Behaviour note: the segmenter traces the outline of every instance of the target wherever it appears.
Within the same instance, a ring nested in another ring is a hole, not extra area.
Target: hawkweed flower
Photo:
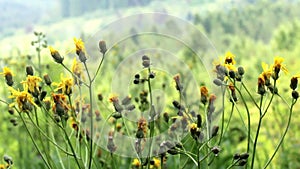
[[[69,109],[68,104],[66,98],[67,97],[63,94],[54,94],[53,92],[52,96],[54,103],[53,107],[52,108],[53,112],[54,112],[60,117],[65,117],[66,120],[68,117],[67,113]]]
[[[106,46],[106,42],[102,40],[100,41],[99,42],[99,46],[100,52],[104,55],[105,54],[107,50]]]
[[[16,103],[18,106],[19,110],[23,112],[24,111],[30,111],[32,110],[32,106],[36,106],[36,103],[35,105],[34,100],[31,94],[29,94],[27,88],[26,90],[26,87],[24,91],[18,91],[12,88],[9,88],[10,92],[11,92],[11,96],[8,97],[11,98],[15,99],[15,102],[11,104],[10,103],[10,107],[14,106]]]
[[[135,168],[139,168],[141,166],[141,162],[136,158],[135,158],[132,163],[132,166]]]
[[[161,163],[161,161],[157,158],[154,157],[150,162],[150,166],[151,165],[155,168],[159,168]]]
[[[74,58],[73,61],[71,69],[72,73],[75,75],[74,78],[74,84],[79,85],[81,81],[76,78],[84,79],[83,70],[82,64],[78,63],[76,58]]]
[[[87,59],[86,56],[84,43],[81,39],[73,38],[76,49],[76,53],[79,57],[79,60],[84,63],[85,63]]]
[[[50,46],[49,47],[50,53],[55,62],[60,63],[58,64],[62,64],[64,59],[59,53],[57,50]]]
[[[118,97],[115,95],[114,95],[110,97],[109,100],[112,104],[113,103],[114,108],[116,112],[121,113],[122,112],[124,108],[120,105]]]
[[[264,95],[266,91],[265,86],[265,80],[263,76],[264,75],[260,75],[258,78],[258,85],[257,83],[258,87],[258,91],[257,89],[258,94],[263,95]]]
[[[208,92],[208,91],[207,87],[203,86],[201,86],[200,89],[201,99],[200,99],[203,104],[206,105],[206,104],[208,100],[208,95],[209,97]]]
[[[288,71],[286,67],[282,64],[284,60],[284,58],[278,56],[274,58],[274,62],[273,69],[274,73],[273,75],[273,79],[276,80],[279,78],[279,73],[281,69],[284,73],[288,73]]]
[[[14,82],[13,79],[14,74],[12,72],[8,67],[3,67],[3,72],[1,73],[0,74],[4,76],[6,81],[6,83],[8,86],[12,86]]]
[[[27,86],[28,90],[31,94],[33,94],[34,97],[37,97],[38,96],[40,92],[39,89],[40,91],[39,86],[39,82],[42,82],[42,79],[40,77],[28,75],[26,78],[26,81],[23,81],[21,82],[22,84]]]
[[[224,64],[233,65],[237,62],[234,60],[235,56],[236,55],[234,55],[230,52],[228,51],[225,55],[225,59]]]
[[[58,83],[54,83],[54,85],[59,86],[55,89],[58,91],[62,91],[61,92],[67,95],[71,95],[72,93],[72,88],[74,84],[73,79],[71,78],[64,78],[62,74],[61,75],[61,82],[57,84]]]
[[[263,73],[262,71],[261,75],[263,78],[265,82],[266,87],[267,86],[271,85],[270,80],[270,78],[272,74],[272,69],[271,65],[269,68],[269,65],[263,62],[262,63]]]

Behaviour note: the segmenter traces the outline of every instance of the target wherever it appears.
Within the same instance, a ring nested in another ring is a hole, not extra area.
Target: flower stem
[[[255,138],[253,146],[253,151],[251,165],[251,169],[255,168],[254,167],[254,164],[256,152],[256,148],[258,139],[261,126],[263,116],[262,118],[262,111],[263,111],[262,109],[263,95],[261,95],[260,106],[259,105],[260,109],[259,113],[260,111],[260,116],[257,129]]]
[[[269,165],[275,156],[282,144],[287,133],[289,129],[291,120],[293,107],[297,101],[296,99],[295,102],[293,98],[292,103],[292,105],[291,105],[289,113],[288,122],[284,132],[279,142],[276,147],[274,152],[271,157],[267,162],[264,167],[264,169],[266,169]]]

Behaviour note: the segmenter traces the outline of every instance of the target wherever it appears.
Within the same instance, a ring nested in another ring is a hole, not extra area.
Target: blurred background
[[[85,41],[99,30],[117,19],[135,14],[147,12],[156,12],[169,14],[185,20],[196,26],[199,30],[208,37],[215,47],[219,55],[223,55],[226,51],[230,51],[237,56],[236,59],[239,65],[244,65],[246,72],[245,78],[251,90],[255,91],[257,77],[262,70],[261,61],[272,63],[273,57],[278,55],[285,58],[285,63],[290,72],[289,76],[283,77],[279,84],[283,91],[289,91],[289,78],[294,74],[300,74],[299,62],[300,50],[300,0],[91,0],[87,1],[77,0],[0,0],[0,66],[11,65],[23,59],[25,64],[27,57],[36,55],[35,47],[30,44],[35,38],[33,31],[44,32],[48,44],[66,52],[73,49],[73,37],[80,37]],[[287,140],[277,158],[274,168],[300,168],[300,142],[299,108],[296,104],[291,130],[287,136]],[[0,117],[0,156],[6,153],[16,158],[21,157],[22,153],[18,152],[19,141],[13,139],[13,135],[17,133],[9,122],[10,117],[6,106],[0,105],[1,112]],[[267,129],[261,132],[266,135],[265,140],[271,147],[276,144],[266,138],[279,137],[282,132],[285,122],[277,119],[285,119],[284,112],[279,112],[279,118],[271,119],[272,123],[265,123]],[[42,60],[52,60],[47,49],[43,49],[42,54]],[[0,98],[7,98],[7,91],[3,90]],[[6,85],[3,80],[0,85]],[[196,44],[198,39],[193,39]],[[285,97],[290,97],[288,92]]]

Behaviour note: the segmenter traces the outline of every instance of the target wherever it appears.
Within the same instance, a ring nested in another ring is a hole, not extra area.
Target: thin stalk
[[[223,108],[222,112],[222,116],[221,131],[220,138],[218,144],[219,145],[220,145],[223,137],[224,132],[224,128],[225,114],[225,98],[224,100],[225,96],[225,94],[226,90],[222,87],[224,86],[221,86],[223,91],[222,100],[222,110]]]
[[[283,142],[286,135],[289,129],[292,115],[293,109],[293,107],[297,101],[296,99],[295,102],[293,98],[289,113],[288,122],[284,132],[279,142],[276,147],[274,152],[271,157],[267,162],[264,167],[264,169],[266,169],[269,165],[275,156]]]
[[[23,117],[20,112],[16,109],[19,114],[20,117],[24,125],[26,130],[30,137],[34,145],[41,157],[48,169],[51,169],[51,166],[50,166],[45,158],[42,153],[35,141],[35,140],[29,130],[27,125],[26,124],[26,123]]]
[[[94,76],[91,80],[91,82],[93,82],[97,76],[101,67],[104,60],[105,55],[103,52],[102,58],[98,67]]]
[[[253,146],[253,152],[251,164],[251,169],[255,168],[254,167],[254,164],[256,152],[256,148],[259,134],[261,126],[262,120],[262,111],[263,111],[262,109],[263,95],[261,95],[260,106],[259,105],[260,109],[259,113],[260,111],[260,116],[257,129],[255,138]]]
[[[81,169],[82,167],[79,162],[75,151],[71,142],[66,131],[64,131],[66,130],[62,128],[62,129],[64,133],[68,143],[70,147],[73,154],[75,160],[78,167],[79,168]]]
[[[39,139],[41,142],[41,147],[44,152],[45,152],[45,157],[46,155],[47,161],[48,161],[50,166],[51,166],[51,168],[53,167],[51,163],[53,163],[53,162],[50,156],[49,155],[50,151],[47,151],[46,147],[45,146],[43,141],[42,140],[42,136],[40,130],[38,130],[38,135]],[[38,122],[38,117],[36,108],[34,108],[34,111],[36,123],[36,127],[39,128],[40,128],[39,121]],[[30,113],[26,113],[28,117],[34,125],[34,122],[29,114]]]
[[[150,168],[150,161],[152,148],[152,144],[153,138],[152,139],[154,132],[154,126],[155,128],[154,120],[155,108],[154,110],[153,100],[151,84],[151,80],[148,75],[147,82],[148,82],[148,86],[150,97],[150,106],[151,104],[150,113],[150,121],[151,119],[149,126],[150,124],[150,138],[149,136],[150,143],[148,153],[147,160],[148,158],[148,169]],[[148,68],[148,72],[150,75],[151,71],[150,67],[148,67]]]
[[[251,133],[251,122],[249,109],[245,99],[244,98],[244,97],[238,87],[235,86],[235,88],[238,92],[241,98],[246,110],[247,114],[248,131],[247,138],[247,143],[248,141],[247,146],[247,151],[248,153],[250,149],[250,145],[251,137],[250,139],[251,135],[250,137]],[[232,81],[231,78],[230,80]]]
[[[71,74],[72,74],[72,76],[76,77],[76,80],[77,78],[79,82],[80,82],[87,87],[88,87],[90,86],[79,77],[72,72],[66,65],[63,64],[65,63],[61,63],[62,66]]]
[[[88,89],[89,91],[90,107],[90,124],[91,122],[90,127],[90,141],[89,150],[90,148],[89,157],[88,168],[91,169],[92,167],[93,151],[93,137],[92,139],[94,131],[93,116],[93,106],[92,89],[92,80],[86,64],[84,61],[83,65],[84,64],[85,69],[87,72],[88,77],[89,81]]]
[[[258,109],[259,107],[255,100],[248,89],[242,81],[241,83],[243,87],[246,91],[247,93],[250,97],[253,102]]]
[[[273,92],[270,100],[266,108],[261,116],[262,116],[262,119],[264,117],[268,110],[273,100],[275,93],[276,92]],[[276,88],[276,80],[274,80],[274,91]]]

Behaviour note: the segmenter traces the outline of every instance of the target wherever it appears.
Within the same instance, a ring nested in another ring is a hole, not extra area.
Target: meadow
[[[178,3],[170,5],[166,3],[152,3],[148,6],[132,8],[123,13],[123,17],[116,17],[110,9],[99,21],[100,14],[96,12],[77,17],[71,17],[63,21],[35,27],[39,30],[26,34],[18,32],[12,36],[3,36],[0,42],[1,49],[1,90],[0,156],[4,157],[0,164],[0,168],[168,168],[252,168],[288,168],[295,169],[300,168],[299,147],[300,146],[298,90],[300,43],[299,1],[276,1],[272,2],[262,1],[232,4],[229,8],[224,9],[229,3],[221,1],[211,2],[203,2],[204,7],[193,1],[187,6],[190,10],[180,17],[163,13],[148,13],[140,11],[151,11],[159,6],[167,11],[183,12]]]

